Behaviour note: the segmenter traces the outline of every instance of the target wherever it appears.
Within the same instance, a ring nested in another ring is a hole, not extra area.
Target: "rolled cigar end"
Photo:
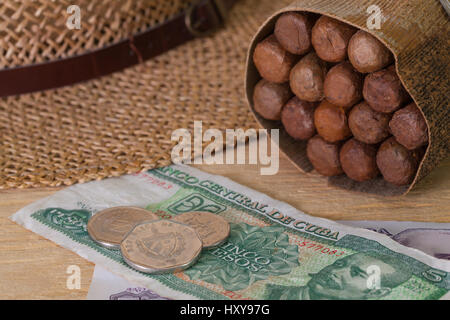
[[[292,96],[292,94],[287,83],[281,84],[273,83],[263,79],[255,86],[253,99],[254,101],[254,110],[264,118],[268,120],[281,120],[281,111],[283,107],[286,103]]]
[[[327,100],[333,104],[344,107],[350,107],[354,105],[362,99],[362,93],[363,79],[361,74],[355,70],[349,62],[343,62],[330,69],[325,79],[324,86],[324,93]]]
[[[382,113],[375,111],[365,102],[362,102],[355,106],[351,111],[348,119],[350,130],[356,139],[367,144],[376,144],[381,142],[390,136],[389,126],[389,122],[392,117],[388,114]]]
[[[281,120],[283,124],[285,129],[289,135],[295,139],[300,140],[307,140],[314,136],[316,133],[314,122],[314,111],[318,104],[301,100],[294,96],[284,107],[281,116]]]
[[[396,73],[394,66],[390,66],[390,67],[374,73],[367,75],[364,82],[363,93],[364,98],[371,107],[378,112],[389,113],[396,111],[405,103],[409,100],[409,96]]]
[[[347,115],[345,109],[334,105],[325,100],[324,100],[315,111],[314,117],[314,121],[317,131],[321,137],[325,139],[326,141],[334,143],[348,138],[351,136],[351,132],[348,123]]]
[[[413,150],[421,147],[427,145],[429,140],[428,135],[428,128],[425,119],[415,103],[412,103],[395,113],[389,125],[392,133],[398,142],[408,149]]]
[[[340,152],[340,160],[343,170],[350,179],[360,182],[368,181],[378,176],[380,173],[377,166],[376,161],[377,150],[375,146],[363,143],[355,139],[351,139],[344,144]]]
[[[256,67],[261,76],[268,81],[276,83],[283,83],[289,81],[289,75],[292,68],[298,59],[296,56],[286,51],[276,39],[275,35],[271,35],[256,46],[253,57],[253,60]]]
[[[313,102],[320,101],[324,98],[324,81],[327,71],[327,67],[325,62],[321,61],[315,53],[310,53],[304,57],[295,65],[290,74],[290,86],[295,95],[302,100]]]
[[[376,38],[370,34],[362,30],[360,30],[354,34],[350,40],[348,48],[348,56],[350,61],[357,71],[364,73],[372,73],[382,69],[393,63],[394,59],[392,54],[387,47]]]
[[[377,165],[385,180],[395,185],[399,186],[408,185],[414,180],[422,154],[422,150],[410,151],[396,141],[394,137],[391,137],[382,144],[379,149],[377,155]]]
[[[347,57],[348,44],[351,38],[357,29],[344,23],[326,16],[322,16],[316,22],[312,30],[312,44],[318,56],[323,60],[330,62],[339,62],[344,61]]]
[[[312,47],[311,40],[311,34],[314,23],[314,19],[312,15],[301,13],[289,12],[280,16],[276,22],[274,34],[281,45],[284,49],[293,54],[302,55],[310,51]]]
[[[340,145],[338,144],[328,142],[318,135],[316,135],[308,141],[307,148],[307,156],[313,166],[318,173],[325,176],[335,176],[339,175],[343,173],[340,163],[339,156],[339,149]]]

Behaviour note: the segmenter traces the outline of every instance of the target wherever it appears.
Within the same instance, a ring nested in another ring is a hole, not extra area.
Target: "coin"
[[[137,224],[141,222],[159,219],[157,215],[145,209],[134,207],[114,207],[98,212],[88,220],[87,229],[88,233],[93,240],[104,247],[111,249],[119,249],[121,241],[122,241],[127,233]]]
[[[223,218],[215,214],[208,212],[189,212],[178,215],[171,220],[180,222],[190,226],[196,230],[200,237],[203,243],[203,248],[209,248],[218,246],[224,242],[229,236],[230,232],[230,226],[228,222]]]
[[[193,265],[196,261],[202,249],[202,242],[196,231],[191,227],[175,221],[167,220],[158,220],[139,224],[128,234],[122,242],[120,247],[123,258],[131,267],[144,273],[157,274],[176,272],[183,270]]]

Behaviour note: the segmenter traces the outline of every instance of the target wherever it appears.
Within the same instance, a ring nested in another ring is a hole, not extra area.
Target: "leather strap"
[[[0,97],[18,95],[66,86],[104,76],[137,64],[159,55],[200,35],[207,34],[220,26],[224,21],[224,10],[229,10],[237,0],[201,0],[185,12],[164,23],[154,27],[140,34],[132,36],[128,39],[107,47],[93,51],[77,56],[39,64],[0,70]]]

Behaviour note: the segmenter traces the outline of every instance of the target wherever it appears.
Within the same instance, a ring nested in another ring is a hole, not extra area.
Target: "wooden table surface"
[[[446,161],[422,182],[418,186],[414,191],[405,197],[387,198],[350,193],[329,187],[324,179],[316,176],[300,174],[285,157],[281,156],[279,173],[275,176],[259,176],[259,167],[255,165],[200,165],[195,167],[208,172],[228,177],[237,182],[267,194],[272,197],[288,203],[308,214],[338,220],[390,220],[409,221],[450,222],[450,159]],[[94,265],[68,250],[62,248],[52,242],[25,229],[9,220],[9,217],[21,208],[41,198],[54,193],[60,189],[11,190],[0,191],[0,299],[84,299],[87,294],[94,269]],[[81,289],[69,290],[66,284],[68,276],[66,272],[69,265],[78,265],[81,270]]]

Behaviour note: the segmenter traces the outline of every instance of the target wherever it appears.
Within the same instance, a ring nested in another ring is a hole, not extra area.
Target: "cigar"
[[[362,99],[362,93],[363,79],[361,74],[355,70],[351,64],[347,61],[345,61],[331,68],[326,76],[324,84],[324,93],[327,100],[333,104],[346,108],[351,107],[357,103]]]
[[[408,149],[413,150],[421,147],[427,145],[429,140],[428,135],[428,129],[427,124],[423,115],[415,103],[411,103],[395,113],[389,125],[392,133],[398,142]]]
[[[348,125],[348,121],[346,112],[344,108],[334,105],[325,100],[324,100],[315,111],[314,117],[314,121],[318,134],[327,141],[332,143],[347,139],[347,138],[351,137],[351,133],[350,129]]]
[[[339,152],[340,144],[336,143],[332,143],[325,141],[321,136],[317,135],[308,141],[307,146],[307,156],[309,160],[317,172],[322,175],[327,176],[335,176],[343,174],[339,158]]]
[[[343,145],[340,152],[340,160],[342,168],[346,175],[351,179],[360,182],[368,181],[378,176],[380,172],[379,171],[376,162],[377,148],[373,145],[369,145],[352,138]]]
[[[377,72],[367,75],[364,82],[363,93],[364,98],[369,105],[376,111],[386,113],[391,113],[397,110],[410,99],[408,94],[404,88],[395,70],[394,65]]]
[[[322,16],[316,22],[312,30],[312,44],[318,56],[323,60],[336,63],[346,60],[347,56],[348,43],[353,35],[357,30],[357,29],[344,23],[326,16]]]
[[[254,98],[254,108],[256,112],[264,118],[268,120],[281,120],[281,111],[283,107],[292,96],[288,83],[280,84],[270,82],[262,78],[255,86],[253,100]]]
[[[390,136],[389,123],[392,117],[388,114],[378,112],[372,109],[367,103],[363,101],[352,109],[349,115],[348,121],[351,132],[356,139],[367,144],[377,144],[383,141]]]
[[[321,101],[324,97],[324,80],[327,73],[327,68],[326,63],[320,60],[316,54],[313,51],[301,59],[292,70],[290,74],[290,85],[293,92],[299,99],[312,102]]]
[[[400,186],[407,185],[413,182],[415,176],[421,159],[423,154],[423,150],[419,149],[412,151],[409,150],[397,142],[394,137],[391,137],[382,144],[379,149],[377,155],[377,165],[385,180],[395,185]]]
[[[313,27],[315,20],[314,15],[303,13],[287,12],[279,17],[276,23],[274,33],[278,41],[285,50],[293,54],[302,55],[310,51],[312,47],[311,40],[312,27]]]
[[[294,97],[285,105],[282,111],[281,116],[281,120],[284,127],[287,133],[293,138],[297,140],[307,140],[313,137],[316,133],[314,122],[314,112],[318,104],[319,103],[310,102],[301,100],[297,97]]]
[[[351,63],[358,72],[363,73],[372,73],[380,70],[388,66],[394,61],[394,57],[388,48],[376,38],[370,34],[362,30],[360,30],[354,34],[350,40],[348,48],[348,56]]]
[[[256,46],[254,53],[253,60],[256,67],[261,76],[268,81],[275,83],[283,83],[289,81],[289,75],[292,68],[298,60],[298,57],[286,51],[276,39],[275,35],[271,35]]]

